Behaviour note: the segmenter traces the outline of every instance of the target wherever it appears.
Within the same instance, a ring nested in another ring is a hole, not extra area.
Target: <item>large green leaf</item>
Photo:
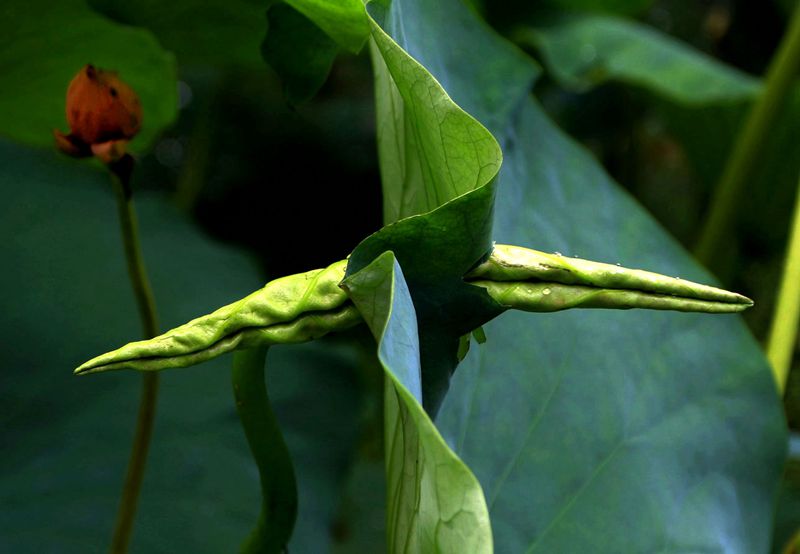
[[[499,549],[539,551],[693,551],[760,552],[768,546],[772,507],[785,446],[784,425],[773,381],[756,343],[737,318],[640,312],[576,314],[526,318],[511,313],[485,327],[489,340],[462,364],[441,413],[440,425],[484,485]],[[507,155],[510,176],[501,183],[514,201],[502,197],[496,209],[513,217],[496,221],[495,234],[499,241],[538,242],[541,247],[647,267],[705,282],[711,280],[664,232],[603,174],[595,162],[553,127],[535,104],[529,103],[513,131],[526,155]],[[535,206],[546,206],[554,215],[545,218]],[[486,448],[485,436],[495,437],[493,448]],[[514,219],[531,222],[523,228]],[[503,379],[493,377],[503,368]]]
[[[333,2],[326,0],[283,0],[286,4],[290,5],[311,20],[341,47],[353,53],[358,52],[364,44],[369,34],[369,27],[362,0],[340,0]]]
[[[456,361],[457,338],[500,310],[482,290],[464,284],[460,277],[490,249],[489,235],[494,192],[493,181],[502,158],[498,145],[488,131],[453,103],[428,71],[392,40],[372,19],[372,43],[379,116],[379,149],[382,160],[396,158],[390,168],[383,167],[385,218],[395,222],[362,242],[350,256],[345,284],[379,342],[379,357],[387,373],[384,416],[385,422],[388,544],[391,552],[492,551],[492,541],[483,492],[472,474],[442,441],[429,416],[436,411]],[[415,291],[413,304],[397,259],[411,262],[406,274]],[[383,19],[382,6],[373,5],[372,14]]]
[[[566,88],[583,91],[607,82],[618,82],[645,92],[647,99],[654,103],[670,130],[680,138],[695,170],[703,182],[710,187],[718,178],[745,110],[761,89],[760,80],[723,63],[660,31],[637,22],[609,16],[571,14],[540,21],[518,33],[517,38],[524,44],[534,46],[551,74]]]
[[[364,268],[348,277],[344,283],[351,297],[378,341],[378,357],[385,371],[385,432],[387,499],[387,529],[389,552],[396,553],[470,552],[479,553],[492,551],[491,529],[483,491],[474,475],[446,444],[422,406],[422,387],[419,343],[415,309],[400,267],[391,252],[386,252]]]
[[[501,160],[501,153],[496,141],[487,130],[452,101],[439,83],[372,19],[372,32],[378,106],[379,152],[384,190],[384,214],[387,222],[396,221],[363,241],[350,256],[348,275],[357,272],[385,251],[392,250],[403,268],[412,292],[421,330],[423,401],[429,413],[435,414],[455,365],[459,338],[502,310],[481,289],[465,284],[461,277],[491,249],[490,232],[495,179]],[[519,56],[487,67],[485,71],[498,76],[513,68],[512,93],[524,96],[535,68]],[[378,4],[370,4],[370,13],[388,27],[398,24],[396,17]],[[497,90],[487,90],[499,111],[508,109],[509,99]],[[412,19],[405,30],[424,36],[424,31],[416,28]],[[513,66],[517,61],[523,68]]]
[[[338,44],[304,15],[287,4],[277,3],[268,10],[268,32],[261,46],[261,51],[264,58],[281,78],[287,98],[292,103],[300,103],[309,99],[316,93],[326,80],[332,64],[339,51]]]
[[[564,9],[572,11],[584,11],[606,13],[614,13],[631,15],[639,13],[646,10],[649,6],[653,4],[653,0],[544,0],[543,4],[556,8]]]
[[[519,40],[535,45],[551,73],[563,83],[574,88],[586,89],[608,80],[616,80],[654,91],[674,102],[691,105],[750,100],[758,91],[760,86],[757,79],[722,63],[666,35],[639,23],[611,16],[580,14],[559,16],[549,23],[541,22],[536,26],[518,34]]]
[[[28,144],[44,146],[53,144],[53,128],[68,131],[65,114],[65,100],[67,87],[74,76],[85,64],[92,63],[104,69],[115,70],[139,95],[143,109],[142,133],[133,141],[132,148],[141,150],[151,143],[161,130],[174,120],[177,110],[177,93],[175,63],[172,55],[164,50],[149,32],[114,23],[93,12],[80,0],[49,2],[42,0],[21,1],[13,0],[4,4],[1,11],[5,25],[0,42],[0,73],[3,85],[0,91],[0,135]]]
[[[721,174],[744,115],[761,89],[761,82],[756,78],[716,60],[668,35],[639,23],[606,16],[573,14],[539,22],[518,35],[521,41],[535,46],[551,74],[563,85],[573,89],[584,90],[608,81],[619,82],[645,92],[644,99],[655,107],[669,131],[679,139],[702,185],[712,188]],[[741,210],[742,236],[772,245],[776,255],[782,255],[785,230],[788,224],[800,161],[793,149],[800,139],[800,87],[794,91],[785,109],[786,115],[771,130],[748,188],[749,209]],[[761,214],[770,214],[767,222]]]
[[[273,0],[267,15],[269,24],[267,35],[262,45],[262,55],[278,74],[284,83],[287,96],[290,102],[297,103],[310,99],[321,87],[340,48],[353,53],[359,52],[370,33],[362,0],[342,0],[334,3],[324,0],[286,0],[282,2]]]
[[[482,100],[491,103],[492,118],[484,123],[489,126],[506,120],[510,112],[528,91],[537,68],[516,50],[478,36],[473,38],[473,47],[483,53],[485,61],[481,66],[481,73],[486,75],[487,89],[481,90],[471,88],[471,75],[449,73],[441,63],[461,53],[461,45],[436,37],[442,29],[431,28],[428,18],[402,18],[395,9],[386,12],[383,4],[370,3],[370,10],[378,22],[391,34],[391,38],[378,26],[372,27],[375,46],[373,61],[376,83],[377,132],[384,205],[384,222],[388,224],[409,216],[428,212],[459,196],[484,186],[495,176],[502,160],[502,153],[493,137],[468,114],[472,105]],[[430,49],[434,44],[440,49],[440,56],[423,68],[413,59],[417,50]],[[451,88],[463,89],[469,93],[458,106],[452,103],[446,92]],[[460,13],[450,15],[451,24],[455,29],[464,24],[465,16]],[[444,7],[432,5],[428,7],[441,19]],[[416,37],[410,44],[405,40],[406,35]],[[438,82],[431,74],[440,75]]]
[[[486,491],[497,550],[550,552],[695,551],[758,552],[768,547],[772,507],[785,446],[784,427],[771,376],[756,343],[737,318],[643,312],[639,313],[568,313],[535,317],[509,313],[487,326],[488,343],[474,348],[456,374],[438,420],[442,432],[475,472]],[[386,31],[443,83],[453,99],[486,124],[498,138],[505,155],[495,213],[494,238],[504,242],[583,255],[708,282],[709,278],[660,227],[606,176],[591,157],[558,131],[532,100],[517,101],[504,119],[498,119],[491,92],[498,86],[483,70],[487,58],[498,64],[512,61],[490,58],[482,48],[453,50],[447,45],[499,41],[456,1],[394,0],[387,19]]]
[[[155,0],[88,0],[89,4],[97,11],[123,24],[147,28],[154,34],[165,47],[175,53],[181,65],[206,64],[224,66],[263,67],[259,52],[259,47],[266,29],[266,8],[269,2],[262,0],[205,0],[201,2],[190,0],[177,0],[166,2]]]
[[[141,378],[132,371],[86,378],[72,376],[72,367],[89,356],[139,336],[140,328],[122,254],[113,195],[107,177],[81,162],[0,142],[0,226],[6,239],[1,245],[0,306],[5,314],[0,352],[0,441],[6,450],[0,465],[0,501],[5,511],[0,523],[0,551],[20,553],[80,553],[102,551],[108,546],[132,437]],[[230,357],[194,369],[163,374],[154,436],[146,473],[131,552],[230,552],[249,533],[261,502],[258,474],[237,418],[230,382]],[[358,355],[344,343],[326,342],[270,349],[267,374],[270,396],[298,473],[299,513],[290,551],[322,552],[330,546],[330,529],[356,435],[360,385],[352,370]],[[171,327],[242,296],[265,282],[251,257],[205,238],[159,195],[136,197],[144,250],[164,328]]]
[[[410,216],[429,212],[462,195],[485,186],[497,175],[502,157],[500,148],[490,133],[448,98],[447,93],[425,68],[420,65],[381,29],[380,25],[373,23],[374,62],[376,77],[376,98],[379,122],[378,140],[384,198],[384,221],[389,224]],[[371,10],[380,21],[386,15],[377,3]]]
[[[323,0],[262,0],[206,1],[199,3],[187,0],[164,3],[152,0],[89,0],[94,9],[120,22],[147,28],[157,35],[165,46],[176,53],[182,65],[206,64],[223,67],[236,66],[251,68],[257,71],[263,67],[261,56],[271,65],[284,83],[289,100],[294,103],[302,102],[314,95],[326,79],[333,61],[341,48],[354,54],[362,48],[369,32],[362,0],[341,0],[334,2]]]

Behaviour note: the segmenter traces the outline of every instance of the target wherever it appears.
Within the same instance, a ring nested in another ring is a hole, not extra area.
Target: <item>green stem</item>
[[[264,368],[268,347],[263,346],[234,352],[232,380],[237,410],[251,450],[259,470],[262,493],[262,508],[255,528],[242,546],[241,552],[249,554],[270,554],[284,551],[292,532],[297,514],[297,495],[295,474],[289,452],[270,404],[265,383]]]
[[[782,554],[796,554],[800,548],[800,530],[797,530],[791,537],[787,543],[782,550]]]
[[[110,551],[115,554],[126,553],[130,540],[154,422],[158,387],[158,373],[143,374],[142,388],[135,432],[113,535]],[[116,195],[120,226],[130,279],[140,314],[144,338],[152,338],[158,334],[158,326],[154,298],[147,275],[139,242],[137,221],[129,186],[130,166],[127,171],[116,171],[112,166],[113,184]]]
[[[798,182],[798,189],[788,247],[777,303],[767,343],[767,356],[771,364],[780,392],[784,394],[796,342],[800,317],[800,182]]]
[[[784,106],[800,67],[800,4],[798,4],[785,35],[768,69],[763,89],[748,115],[743,128],[738,135],[720,179],[712,196],[710,210],[695,250],[696,257],[708,266],[713,266],[723,245],[731,240],[731,231],[737,210],[742,204],[741,200],[747,184],[751,181],[756,164],[766,143],[768,135]]]

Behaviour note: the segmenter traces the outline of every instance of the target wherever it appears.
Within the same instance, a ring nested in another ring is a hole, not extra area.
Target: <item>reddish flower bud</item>
[[[72,80],[68,88],[66,99],[66,115],[71,133],[67,135],[54,129],[57,146],[64,152],[72,156],[79,157],[95,156],[105,163],[110,163],[124,156],[127,142],[137,134],[140,128],[142,119],[142,110],[137,94],[113,72],[99,69],[87,64]]]

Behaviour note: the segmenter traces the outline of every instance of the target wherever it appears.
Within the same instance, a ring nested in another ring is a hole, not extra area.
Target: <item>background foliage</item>
[[[139,381],[126,374],[74,380],[69,371],[80,362],[138,336],[134,305],[128,291],[111,195],[104,172],[52,153],[51,128],[64,128],[63,93],[72,74],[88,61],[117,70],[141,95],[146,115],[135,187],[145,251],[165,329],[259,288],[268,277],[319,267],[348,254],[386,219],[435,209],[441,201],[419,206],[396,195],[397,169],[418,162],[420,146],[404,134],[410,125],[439,125],[422,107],[399,120],[382,100],[430,73],[459,106],[488,128],[500,144],[505,158],[497,181],[470,194],[484,209],[496,187],[494,232],[478,237],[625,264],[707,282],[714,280],[680,248],[691,244],[733,136],[787,18],[781,4],[667,1],[471,3],[398,0],[369,8],[386,35],[384,55],[372,50],[379,97],[375,104],[368,49],[359,50],[369,29],[367,19],[327,13],[314,1],[268,5],[247,1],[207,4],[92,0],[45,9],[34,2],[10,2],[2,9],[13,30],[1,40],[0,167],[3,279],[2,441],[6,448],[0,486],[5,513],[0,521],[0,551],[29,552],[95,551],[106,548],[129,442]],[[800,131],[799,119],[786,115],[752,186],[752,201],[717,271],[725,284],[757,299],[747,330],[738,319],[656,313],[507,314],[486,327],[489,342],[473,348],[455,374],[435,421],[439,432],[480,481],[486,497],[497,551],[658,550],[690,551],[727,545],[726,551],[755,552],[767,549],[786,437],[768,370],[755,340],[765,335],[800,159],[790,154]],[[291,551],[361,552],[384,544],[381,374],[371,337],[365,328],[311,345],[270,349],[269,389],[297,466],[301,509]],[[192,369],[166,373],[133,552],[228,551],[247,534],[259,506],[257,474],[236,418],[229,386],[227,358]],[[381,73],[381,60],[391,67],[389,36],[424,67],[417,74]],[[437,252],[397,257],[411,286]],[[777,546],[796,524],[792,499],[783,496]],[[303,49],[302,29],[315,33],[320,49]],[[403,160],[392,160],[391,139],[406,145]],[[790,424],[797,414],[791,388],[787,403]]]

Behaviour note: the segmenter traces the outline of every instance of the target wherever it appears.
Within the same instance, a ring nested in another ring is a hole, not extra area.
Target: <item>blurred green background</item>
[[[339,54],[318,94],[307,103],[289,103],[282,81],[261,57],[267,25],[263,3],[244,0],[208,3],[92,0],[90,6],[73,0],[52,6],[44,2],[8,2],[0,12],[13,28],[0,42],[0,192],[2,323],[0,330],[0,440],[5,454],[0,461],[0,552],[104,552],[111,530],[138,403],[139,380],[130,373],[75,379],[70,370],[86,359],[138,337],[139,324],[120,248],[114,201],[106,174],[96,164],[61,157],[52,146],[51,127],[67,128],[59,99],[72,75],[84,64],[127,57],[130,67],[116,67],[141,95],[146,114],[133,186],[140,217],[142,240],[164,330],[243,296],[273,277],[319,267],[346,256],[362,238],[381,227],[381,203],[375,139],[372,75],[367,54]],[[792,2],[732,0],[486,2],[470,2],[499,32],[514,38],[546,66],[553,34],[520,35],[519,23],[546,21],[554,8],[569,7],[623,13],[753,76],[721,92],[674,97],[665,81],[606,68],[563,77],[546,74],[533,91],[565,131],[587,145],[610,172],[688,248],[695,242],[712,188],[737,129],[785,27]],[[347,498],[372,494],[380,503],[381,479],[378,373],[365,353],[370,340],[355,331],[355,342],[344,337],[304,346],[272,348],[268,362],[270,391],[298,468],[301,512],[291,549],[296,552],[363,551],[382,534],[381,514],[360,512]],[[258,477],[234,411],[227,358],[195,368],[164,374],[155,433],[132,549],[138,552],[226,552],[248,533],[259,507]],[[748,206],[715,272],[726,286],[758,301],[745,317],[756,338],[765,339],[779,277],[800,160],[800,96],[795,94],[748,191]],[[792,428],[800,427],[800,373],[793,372],[787,396],[787,415]],[[186,31],[171,32],[177,20]],[[585,52],[588,65],[598,53]]]

